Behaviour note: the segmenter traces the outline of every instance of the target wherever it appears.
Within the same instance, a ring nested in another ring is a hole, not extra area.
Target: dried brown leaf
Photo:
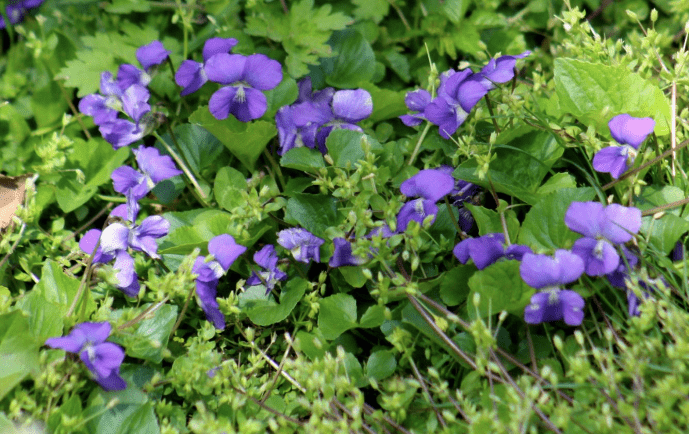
[[[23,202],[25,195],[25,180],[32,175],[27,174],[14,177],[8,177],[0,174],[0,230],[2,230],[9,226],[12,221],[12,217],[16,211],[19,205]]]

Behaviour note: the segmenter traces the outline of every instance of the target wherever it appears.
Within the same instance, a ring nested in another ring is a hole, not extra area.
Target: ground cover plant
[[[684,433],[689,428],[689,286],[685,249],[689,227],[687,55],[689,8],[682,0],[534,0],[406,0],[279,1],[7,0],[0,7],[0,426],[2,433],[261,433],[265,432],[460,433]]]

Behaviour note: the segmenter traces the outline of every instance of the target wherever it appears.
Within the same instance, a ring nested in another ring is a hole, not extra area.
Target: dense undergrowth
[[[67,433],[261,433],[265,432],[684,433],[689,428],[689,287],[685,249],[689,223],[687,165],[689,8],[686,1],[407,0],[279,1],[7,0],[1,9],[0,107],[0,431]]]

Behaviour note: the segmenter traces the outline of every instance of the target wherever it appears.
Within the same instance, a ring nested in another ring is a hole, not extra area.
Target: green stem
[[[431,122],[427,122],[425,127],[418,141],[407,164],[410,166],[413,164],[420,150],[421,145],[425,138],[432,124]]]
[[[448,211],[452,217],[453,222],[457,230],[458,235],[459,234],[463,233],[455,216],[453,212],[452,207],[449,201],[449,198],[446,194],[445,199],[445,201]]]
[[[187,179],[193,186],[192,193],[203,207],[210,207],[206,200],[207,196],[202,190],[200,186],[188,167],[180,157],[157,132],[151,133],[161,142],[168,152],[186,175]],[[175,136],[171,134],[174,143],[176,141]]]
[[[488,94],[486,94],[484,98],[485,98],[488,110],[490,114],[494,127],[496,133],[500,134],[501,131],[499,127],[493,111],[492,104]]]
[[[280,183],[282,187],[282,191],[284,191],[286,186],[286,183],[280,167],[279,165],[268,150],[264,148],[264,154],[270,163],[277,176]]]

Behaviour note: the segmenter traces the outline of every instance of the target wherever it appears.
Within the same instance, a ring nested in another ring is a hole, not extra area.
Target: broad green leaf
[[[299,330],[296,335],[295,340],[295,348],[299,351],[303,352],[311,361],[322,357],[326,354],[327,343],[324,338],[320,337],[315,333],[310,333],[303,330]]]
[[[67,110],[68,106],[64,98],[56,97],[62,93],[59,86],[55,81],[51,81],[45,86],[34,91],[31,100],[31,107],[38,127],[46,127],[51,126],[61,120],[63,115]]]
[[[369,328],[378,327],[384,323],[385,319],[385,307],[378,305],[372,305],[363,314],[360,319],[359,327],[364,328]]]
[[[253,169],[258,158],[270,140],[277,135],[277,131],[273,122],[259,120],[248,123],[241,122],[231,116],[224,120],[218,120],[209,112],[207,106],[202,106],[193,113],[189,118],[192,123],[202,126],[214,136],[249,170]]]
[[[576,188],[576,181],[572,175],[568,173],[557,173],[547,180],[538,190],[538,195],[542,197],[550,193],[556,192],[563,189],[570,188]]]
[[[322,59],[321,63],[321,67],[325,74],[325,80],[330,85],[339,88],[356,88],[361,82],[369,82],[373,78],[375,71],[375,55],[370,45],[360,33],[354,30],[348,29],[334,32],[329,42],[333,51],[337,53],[336,57]]]
[[[63,332],[63,317],[67,310],[66,306],[47,301],[42,295],[40,291],[32,291],[16,304],[16,307],[20,309],[27,314],[31,332],[38,342],[45,342],[46,338],[61,336]]]
[[[564,113],[571,113],[585,124],[594,124],[599,132],[607,135],[609,131],[607,124],[611,118],[619,114],[626,113],[636,117],[652,117],[655,121],[655,134],[659,136],[670,134],[670,106],[667,98],[658,86],[620,65],[613,66],[600,63],[594,63],[568,58],[556,58],[554,65],[554,79],[560,107]]]
[[[642,218],[642,225],[640,232],[643,237],[649,239],[649,243],[655,248],[666,255],[670,253],[679,239],[689,230],[689,221],[686,220],[673,214],[666,214],[658,219],[654,219],[652,215]]]
[[[91,199],[96,193],[98,189],[94,186],[90,186],[80,183],[75,179],[70,179],[69,177],[77,175],[71,174],[64,174],[57,184],[55,193],[58,204],[63,212],[68,213],[73,211],[81,206]]]
[[[179,307],[167,304],[162,306],[152,314],[153,316],[145,320],[141,321],[135,331],[112,337],[110,340],[119,344],[125,348],[128,356],[157,363],[161,362],[163,358],[163,352],[167,347],[169,335],[177,318]],[[151,304],[146,304],[139,307],[144,310],[152,306]],[[114,312],[116,318],[119,312]]]
[[[685,198],[684,192],[679,187],[667,185],[662,187],[653,185],[650,185],[643,188],[640,196],[636,196],[634,199],[635,206],[643,211],[668,204]],[[668,209],[665,213],[673,214],[679,216],[681,208],[677,207],[672,209]]]
[[[52,260],[48,259],[43,265],[41,274],[41,278],[33,290],[39,292],[46,301],[61,307],[61,312],[66,312],[73,301],[81,281],[66,275],[60,266]],[[87,315],[94,311],[96,308],[95,302],[89,296],[86,308]]]
[[[207,130],[199,125],[187,124],[182,124],[175,127],[174,132],[178,144],[184,158],[195,175],[199,176],[202,170],[216,162],[218,156],[222,153],[224,149],[220,141]],[[165,134],[163,138],[169,145],[174,147],[169,135]],[[161,143],[161,156],[169,154],[163,149]]]
[[[370,19],[376,23],[378,23],[388,14],[389,8],[389,3],[385,0],[352,0],[352,3],[356,5],[354,12],[354,16],[359,20]]]
[[[267,108],[265,116],[266,118],[273,119],[276,113],[281,107],[292,104],[298,98],[298,87],[296,82],[291,76],[285,76],[280,84],[273,89],[266,91],[265,94],[267,102]]]
[[[592,200],[596,192],[591,188],[579,188],[575,189],[567,188],[549,194],[543,197],[525,216],[518,239],[519,244],[525,244],[529,246],[536,252],[550,252],[556,249],[565,249],[570,248],[574,241],[582,236],[570,230],[564,223],[564,216],[571,203],[575,201],[584,202]]]
[[[302,193],[300,194],[294,194],[287,202],[285,215],[285,219],[288,223],[297,224],[320,238],[326,237],[325,231],[329,227],[338,225],[343,218],[338,212],[336,199],[330,196],[309,194]]]
[[[317,173],[319,168],[325,167],[323,156],[319,151],[305,147],[297,147],[299,148],[294,148],[285,153],[281,158],[280,165],[284,167],[295,169],[311,173]]]
[[[482,207],[470,204],[465,202],[464,206],[470,211],[478,226],[480,235],[482,236],[491,233],[504,233],[500,216],[498,212]],[[519,223],[514,210],[507,210],[505,213],[505,218],[509,235],[511,240],[515,240],[519,231]]]
[[[503,133],[498,138],[498,144],[493,147],[495,151],[496,159],[490,163],[490,176],[496,191],[514,196],[527,203],[532,204],[536,203],[539,199],[537,192],[550,168],[562,155],[564,151],[557,143],[553,136],[546,132],[536,131],[528,127],[520,127]],[[474,158],[463,163],[452,173],[455,178],[471,182],[486,188],[490,187],[487,179],[480,180],[477,174],[478,164]]]
[[[246,190],[247,186],[247,181],[243,174],[234,168],[228,166],[220,168],[216,175],[214,186],[214,191],[215,199],[221,207],[229,211],[241,205],[244,201],[240,192]]]
[[[325,338],[329,340],[333,340],[349,329],[357,327],[357,323],[356,300],[351,295],[339,293],[323,298],[320,302],[320,308],[318,318],[318,327]]]
[[[338,269],[348,284],[355,288],[359,288],[363,287],[368,279],[364,275],[360,267],[352,266],[345,266],[337,268]]]
[[[274,301],[272,297],[268,298],[247,300],[243,308],[253,323],[260,326],[268,326],[276,323],[282,321],[287,318],[297,304],[302,298],[306,290],[309,285],[308,281],[301,278],[291,278],[282,289],[280,293],[280,303],[278,304]],[[251,288],[257,288],[265,294],[265,288],[261,285]]]
[[[404,100],[406,92],[400,91],[395,91],[379,87],[369,82],[364,82],[359,87],[368,91],[371,96],[373,103],[373,111],[371,115],[368,119],[375,122],[390,119],[396,119],[397,117],[408,113]]]
[[[134,12],[146,12],[150,11],[151,6],[146,2],[141,2],[137,0],[113,0],[112,4],[105,5],[105,10],[110,13],[121,14],[128,14]]]
[[[477,269],[474,265],[459,265],[445,272],[440,284],[440,296],[444,303],[449,306],[454,306],[459,304],[466,300],[470,290],[468,283],[469,279]]]
[[[147,395],[134,385],[131,380],[123,375],[128,384],[127,389],[121,391],[107,392],[98,387],[91,394],[83,414],[87,421],[88,432],[96,434],[125,434],[134,432],[144,434],[159,434],[160,430],[152,407],[148,400]],[[114,399],[116,404],[110,408],[107,407]],[[132,429],[135,424],[141,424],[136,428]]]
[[[326,146],[329,154],[332,158],[336,167],[347,167],[348,162],[353,169],[355,163],[360,160],[365,159],[364,147],[367,146],[375,153],[382,150],[382,146],[376,140],[369,136],[359,132],[346,129],[336,129],[329,134],[326,140]]]
[[[95,137],[87,141],[78,138],[73,141],[74,152],[68,156],[68,160],[70,164],[68,167],[82,170],[85,176],[87,186],[94,187],[111,182],[111,175],[113,170],[123,165],[131,153],[127,146],[115,151],[110,144],[100,137]]]
[[[0,400],[13,388],[29,375],[38,373],[39,363],[38,347],[41,343],[36,342],[30,330],[29,322],[18,309],[14,311],[0,316],[0,360],[2,360],[2,369],[0,369]]]
[[[371,353],[366,364],[365,371],[366,375],[373,378],[378,381],[383,380],[393,374],[397,366],[397,362],[393,353],[387,350],[382,350]]]
[[[467,298],[472,301],[475,293],[481,294],[478,308],[472,303],[467,303],[467,312],[470,318],[483,317],[499,313],[503,310],[522,317],[524,308],[528,305],[535,290],[527,285],[521,278],[519,269],[520,261],[509,260],[496,263],[482,270],[478,270],[469,278],[468,283],[471,292]]]

